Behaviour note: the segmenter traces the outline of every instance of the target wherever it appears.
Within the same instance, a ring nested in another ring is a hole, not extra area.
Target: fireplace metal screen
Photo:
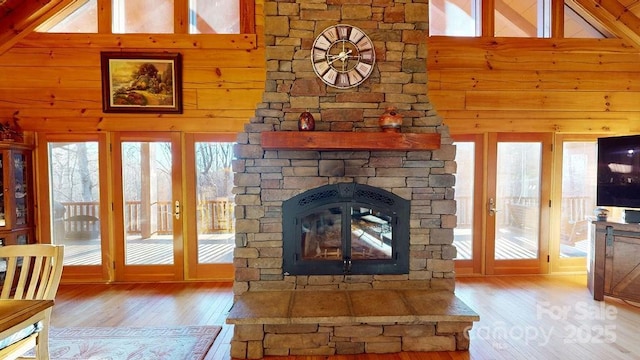
[[[307,191],[284,202],[283,207],[283,270],[285,274],[295,275],[370,274],[399,274],[408,273],[409,227],[410,201],[402,198],[385,190],[361,184],[343,183],[332,185],[328,185]]]

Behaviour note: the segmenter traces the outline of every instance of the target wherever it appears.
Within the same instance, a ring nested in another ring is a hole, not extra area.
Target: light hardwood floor
[[[507,276],[501,277],[458,277],[456,294],[480,315],[480,322],[475,323],[471,334],[471,346],[469,352],[377,354],[327,357],[323,356],[271,357],[270,360],[384,360],[491,359],[640,359],[640,344],[638,340],[640,329],[640,304],[627,303],[609,297],[602,302],[594,301],[586,287],[586,276]],[[53,327],[82,326],[155,326],[190,325],[222,325],[223,329],[206,360],[229,360],[229,343],[232,336],[232,327],[224,324],[226,314],[232,304],[231,283],[160,283],[156,284],[121,284],[61,285],[53,312],[52,323]]]

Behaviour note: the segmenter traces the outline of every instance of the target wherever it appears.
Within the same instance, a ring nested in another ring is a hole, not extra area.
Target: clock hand
[[[349,54],[351,54],[352,50],[348,50],[345,54],[345,52],[341,52],[340,54],[334,56],[336,57],[334,58],[328,62],[329,65],[333,64],[334,61],[340,60],[344,62],[347,57],[348,59]],[[331,56],[330,54],[328,57]]]

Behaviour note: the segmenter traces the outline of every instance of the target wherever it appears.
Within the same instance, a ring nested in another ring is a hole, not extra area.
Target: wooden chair
[[[37,244],[17,245],[0,247],[0,258],[5,261],[6,269],[4,281],[0,295],[0,301],[9,299],[32,300],[54,300],[56,295],[62,274],[63,265],[64,245]],[[33,333],[22,339],[0,350],[0,359],[12,359],[21,358],[25,353],[34,348],[36,359],[49,359],[48,341],[50,317],[52,309],[48,308],[44,313],[41,330]],[[25,321],[24,328],[35,325]]]

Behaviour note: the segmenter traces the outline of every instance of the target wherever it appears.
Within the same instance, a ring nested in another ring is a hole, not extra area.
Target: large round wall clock
[[[354,26],[343,24],[338,24],[327,28],[318,35],[313,44],[311,58],[314,71],[320,79],[328,85],[336,88],[345,89],[357,86],[363,82],[371,75],[375,61],[375,53],[372,41],[362,30]]]

